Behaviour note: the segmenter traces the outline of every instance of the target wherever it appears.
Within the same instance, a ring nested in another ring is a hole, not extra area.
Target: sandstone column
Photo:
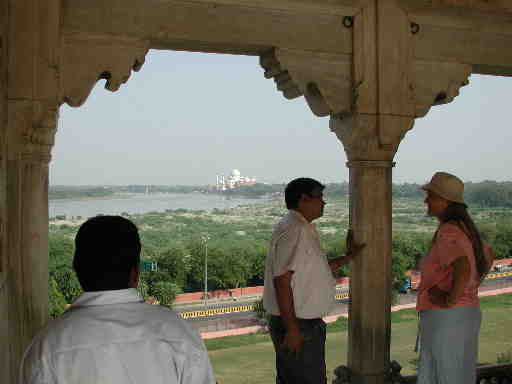
[[[410,22],[395,0],[375,0],[370,2],[354,17],[353,46],[354,105],[351,112],[331,116],[331,127],[343,144],[348,160],[347,165],[350,169],[351,209],[352,225],[356,241],[367,244],[352,268],[348,364],[352,375],[351,382],[369,384],[384,383],[390,360],[390,317],[392,238],[392,175],[393,159],[399,144],[406,132],[412,128],[415,114],[413,91],[413,67]]]
[[[356,242],[367,244],[358,258],[353,261],[351,280],[351,303],[349,323],[349,346],[348,365],[352,374],[352,383],[383,383],[389,365],[390,355],[390,298],[391,290],[392,190],[392,176],[393,158],[397,145],[390,148],[383,147],[379,139],[377,117],[369,115],[331,117],[331,128],[342,142],[348,157],[347,165],[350,170],[351,218]],[[412,119],[402,119],[395,128],[404,132],[412,126]],[[382,119],[381,124],[385,123],[386,119]]]
[[[56,0],[11,0],[3,2],[1,15],[0,98],[0,217],[0,383],[16,383],[19,363],[23,351],[34,335],[48,320],[48,166],[57,122],[58,106],[58,63],[60,16],[60,2]]]
[[[392,161],[349,161],[347,165],[350,169],[351,206],[354,232],[358,234],[358,240],[367,244],[361,258],[355,262],[352,275],[350,318],[349,350],[348,363],[354,372],[367,378],[366,382],[379,382],[378,378],[386,371],[389,360],[390,322],[391,262],[391,241],[392,233],[391,210],[391,199]]]

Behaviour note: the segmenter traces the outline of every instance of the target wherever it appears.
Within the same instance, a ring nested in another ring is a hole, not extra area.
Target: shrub
[[[503,352],[498,354],[497,359],[497,364],[507,364],[512,362],[512,349],[507,350],[509,351]]]

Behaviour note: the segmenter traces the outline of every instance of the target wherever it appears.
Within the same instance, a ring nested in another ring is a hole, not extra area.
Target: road
[[[249,312],[242,312],[228,313],[206,317],[191,318],[187,319],[190,324],[201,332],[208,332],[252,326],[258,324],[258,319],[255,313],[251,311]],[[512,286],[512,277],[499,278],[484,280],[479,291],[493,290]],[[237,305],[244,305],[254,302],[254,297],[249,300],[233,302],[233,301],[217,303],[208,307],[210,308],[228,308]],[[399,300],[398,304],[408,304],[416,301],[416,294],[414,291],[408,294],[400,294],[398,298]],[[348,300],[338,300],[335,308],[331,314],[344,313],[348,311]],[[190,306],[178,308],[178,312],[204,309],[204,307],[196,305],[192,307]]]

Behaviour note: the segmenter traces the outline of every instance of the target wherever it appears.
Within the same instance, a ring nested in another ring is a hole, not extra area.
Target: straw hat
[[[451,174],[444,172],[436,172],[433,176],[430,182],[420,187],[424,190],[430,191],[449,201],[465,204],[463,194],[464,196],[464,183],[457,177]]]

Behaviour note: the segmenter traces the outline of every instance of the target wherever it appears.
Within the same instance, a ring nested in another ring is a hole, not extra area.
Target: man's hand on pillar
[[[354,241],[353,235],[353,231],[354,230],[350,229],[347,231],[346,242],[346,255],[344,259],[348,262],[358,255],[361,250],[367,245],[363,243],[359,244]]]

